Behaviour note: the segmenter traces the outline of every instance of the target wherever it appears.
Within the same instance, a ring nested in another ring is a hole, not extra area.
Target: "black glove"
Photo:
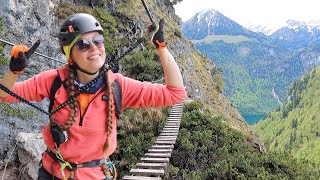
[[[167,43],[165,42],[163,33],[164,19],[162,19],[160,20],[158,25],[155,25],[154,23],[148,27],[148,34],[154,33],[152,35],[151,41],[153,42],[157,49],[162,47],[166,47]]]
[[[16,74],[21,74],[25,69],[27,65],[27,61],[37,48],[39,46],[40,42],[38,39],[29,50],[27,46],[23,45],[17,45],[12,48],[12,53],[11,51],[12,56],[10,62],[9,67],[12,72]]]

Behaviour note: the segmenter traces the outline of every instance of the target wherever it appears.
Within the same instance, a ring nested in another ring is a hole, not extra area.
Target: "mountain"
[[[258,25],[252,25],[245,27],[249,30],[254,32],[263,34],[268,36],[269,35],[273,34],[276,30],[274,30],[266,26]]]
[[[320,96],[320,65],[306,74],[297,81],[295,81],[289,92],[288,101],[280,108],[276,111],[269,114],[267,118],[259,122],[252,127],[259,133],[266,143],[270,151],[277,151],[285,153],[290,153],[300,160],[306,160],[320,165],[320,119],[319,115],[320,102],[318,98],[314,98]]]
[[[292,83],[303,74],[319,63],[319,43],[318,27],[311,24],[288,21],[289,25],[276,31],[272,34],[268,36],[260,32],[255,32],[248,30],[215,10],[199,12],[183,24],[182,29],[183,35],[189,38],[194,43],[196,48],[214,62],[221,68],[223,79],[225,83],[225,89],[224,93],[231,101],[243,116],[254,115],[265,115],[279,107],[286,99],[288,90]]]
[[[308,46],[316,41],[318,41],[320,36],[320,21],[301,22],[293,20],[287,20],[287,25],[274,32],[274,33],[269,36],[272,40],[272,41],[276,43],[283,48],[286,48],[298,50],[300,48],[302,48]]]
[[[217,11],[212,9],[208,10],[206,10],[196,14],[191,18],[187,21],[182,24],[182,30],[186,38],[190,39],[191,40],[197,40],[202,39],[210,35],[230,35],[234,36],[240,34],[249,38],[255,38],[260,39],[264,37],[263,35],[255,33],[246,29],[237,23],[228,18]]]

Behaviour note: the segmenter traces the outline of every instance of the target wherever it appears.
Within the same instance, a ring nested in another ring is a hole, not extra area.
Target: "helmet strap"
[[[75,67],[74,68],[79,70],[84,73],[90,75],[94,75],[99,72],[99,70],[95,72],[89,72],[80,67],[75,63],[74,62],[71,66],[71,67]]]

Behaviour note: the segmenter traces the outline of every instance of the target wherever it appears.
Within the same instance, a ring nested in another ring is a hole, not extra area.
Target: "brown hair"
[[[64,130],[68,130],[73,124],[77,115],[78,107],[78,101],[74,100],[75,101],[71,101],[73,102],[69,104],[70,108],[69,118],[65,124],[60,126],[60,128]],[[74,69],[69,66],[68,71],[68,76],[66,80],[66,85],[67,89],[66,89],[70,97],[75,95],[75,86],[74,88],[75,80],[75,74]]]
[[[106,87],[107,87],[106,89],[108,96],[108,102],[106,110],[107,111],[106,124],[107,138],[104,145],[103,150],[104,154],[109,146],[108,139],[112,131],[112,122],[113,116],[112,107],[113,103],[112,102],[113,94],[111,86],[111,82],[109,81],[108,72],[109,71],[105,71]],[[108,65],[104,65],[103,69],[108,69]]]

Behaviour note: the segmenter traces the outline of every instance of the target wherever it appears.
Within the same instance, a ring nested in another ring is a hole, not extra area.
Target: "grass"
[[[35,116],[37,114],[35,110],[30,108],[22,109],[18,109],[20,108],[9,106],[11,105],[5,102],[0,102],[0,113],[2,113],[6,115],[6,116],[17,117],[24,120],[28,120]]]

